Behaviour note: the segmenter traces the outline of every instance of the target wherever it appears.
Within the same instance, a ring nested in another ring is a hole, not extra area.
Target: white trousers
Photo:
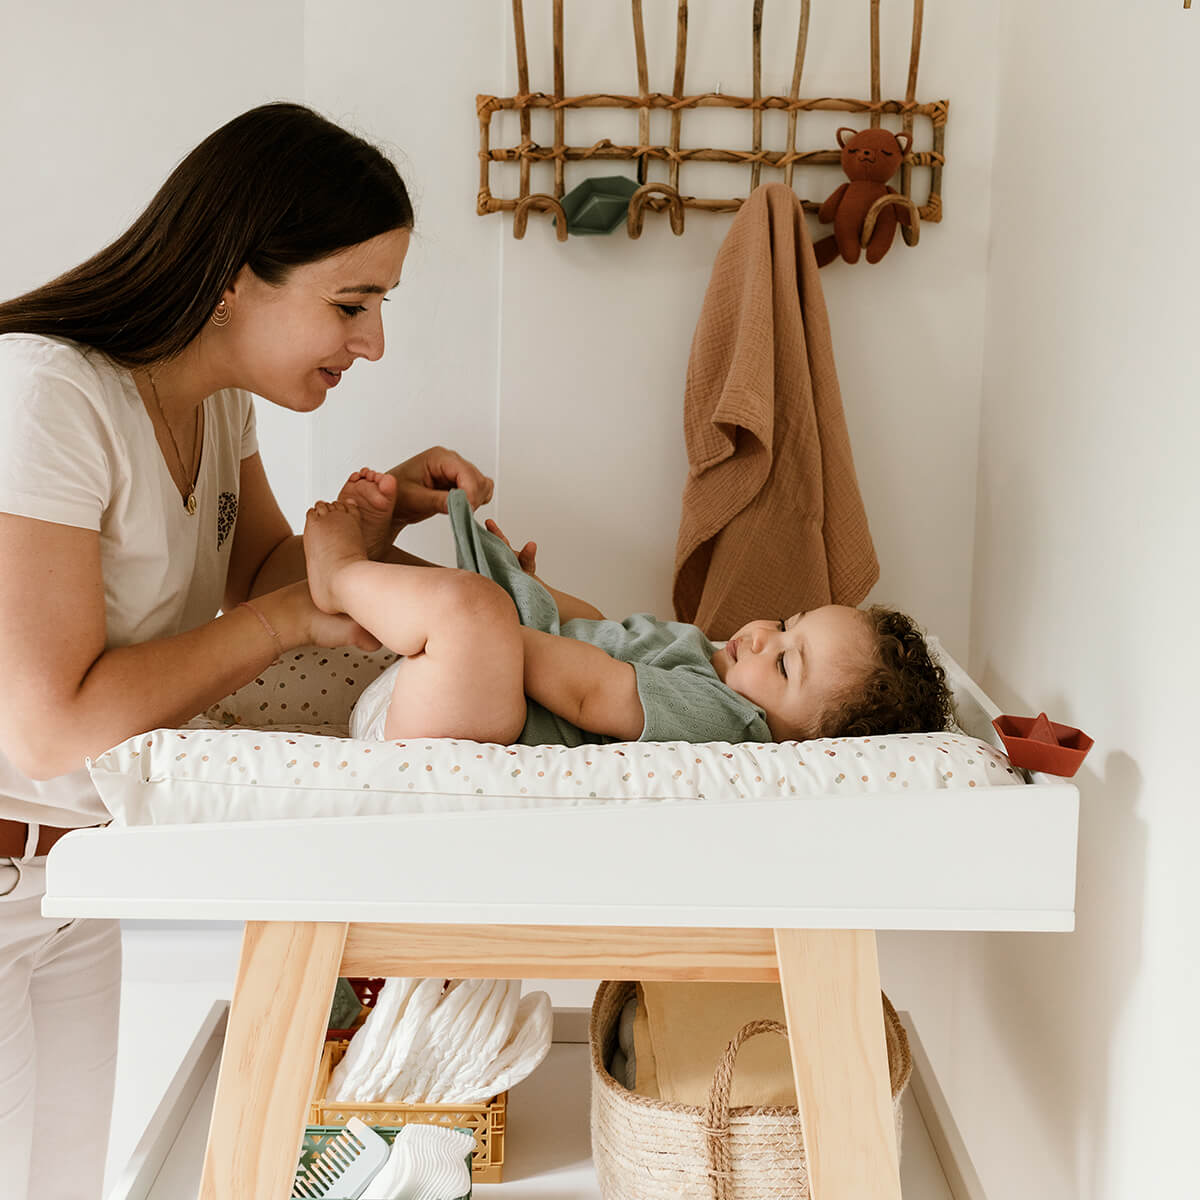
[[[40,907],[45,888],[45,857],[20,860],[0,859],[0,1148],[0,1199],[5,1200],[101,1200],[115,1077],[121,973],[120,923],[109,920],[67,920],[42,917]]]

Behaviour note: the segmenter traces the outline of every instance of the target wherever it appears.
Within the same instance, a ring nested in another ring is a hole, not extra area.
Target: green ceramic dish
[[[561,201],[566,219],[568,233],[574,235],[594,235],[611,233],[626,222],[629,202],[639,185],[633,180],[623,176],[588,178],[565,195]]]

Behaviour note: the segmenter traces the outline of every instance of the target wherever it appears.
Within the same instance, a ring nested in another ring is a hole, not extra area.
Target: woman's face
[[[227,358],[238,385],[285,408],[306,413],[320,406],[342,375],[359,358],[377,361],[385,351],[381,312],[386,294],[398,284],[410,239],[409,230],[397,228],[321,260],[294,268],[281,286],[271,286],[244,266],[225,295],[232,316],[229,325],[210,335],[220,339],[220,353]]]

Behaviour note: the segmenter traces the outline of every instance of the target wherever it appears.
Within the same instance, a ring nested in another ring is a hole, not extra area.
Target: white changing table
[[[48,858],[46,915],[123,918],[243,920],[245,931],[201,1184],[201,1200],[284,1200],[290,1193],[333,991],[338,975],[551,978],[781,980],[814,1200],[901,1200],[879,995],[875,929],[1068,931],[1073,928],[1078,792],[1071,783],[1037,776],[1028,787],[849,797],[805,797],[785,806],[752,802],[414,815],[83,830],[61,839]],[[957,665],[943,654],[967,732],[988,739],[995,708]]]

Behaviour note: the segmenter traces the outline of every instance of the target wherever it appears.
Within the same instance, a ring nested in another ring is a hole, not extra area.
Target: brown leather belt
[[[27,823],[11,819],[0,818],[0,858],[22,858],[25,853],[29,827]],[[41,825],[39,829],[39,834],[36,849],[36,856],[45,856],[61,837],[72,831],[72,829]]]

